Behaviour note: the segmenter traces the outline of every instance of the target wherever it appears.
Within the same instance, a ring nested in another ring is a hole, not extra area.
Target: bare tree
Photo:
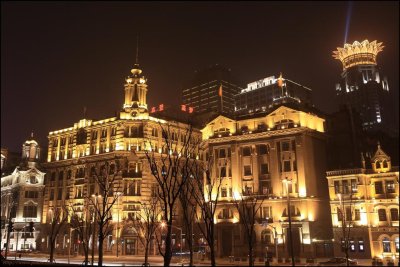
[[[254,244],[256,240],[254,228],[256,222],[256,218],[259,211],[265,198],[262,196],[255,194],[246,192],[242,192],[239,196],[233,196],[235,206],[238,211],[240,218],[240,224],[244,226],[248,249],[249,261],[249,266],[254,266]]]
[[[193,183],[192,179],[189,179],[182,188],[182,189],[179,195],[181,205],[182,209],[183,225],[186,235],[186,242],[189,248],[190,258],[189,265],[193,267],[193,234],[194,234],[193,230],[193,226],[195,222],[196,214],[196,209],[197,205],[194,196],[196,187]],[[189,176],[193,179],[193,174]]]
[[[55,207],[57,208],[52,207],[49,209],[50,223],[50,227],[48,236],[49,238],[49,245],[50,249],[49,254],[49,259],[50,263],[54,263],[54,255],[56,248],[56,241],[59,233],[61,229],[64,229],[69,216],[67,207],[65,206],[61,206],[63,207]]]
[[[181,144],[178,148],[177,142],[178,138],[176,132],[172,130],[170,125],[168,124],[164,126],[159,123],[162,133],[162,137],[163,141],[162,148],[163,153],[157,153],[153,150],[149,151],[145,151],[148,162],[152,173],[158,185],[158,192],[163,218],[166,224],[167,230],[165,237],[165,247],[163,252],[159,245],[159,250],[164,259],[164,266],[169,266],[172,258],[172,229],[174,216],[174,212],[177,206],[179,195],[188,178],[187,166],[193,161],[192,157],[194,147],[192,143],[192,127],[188,128],[182,133]]]
[[[158,199],[155,195],[149,200],[142,204],[140,213],[138,218],[128,218],[128,221],[136,231],[139,240],[145,249],[145,260],[144,265],[148,267],[148,258],[150,247],[151,242],[155,237],[155,233],[157,229],[159,223],[158,218],[161,212],[160,212],[158,203]]]
[[[340,208],[337,209],[337,213],[339,221],[341,221],[342,238],[341,243],[341,248],[345,255],[346,259],[346,265],[349,266],[349,252],[351,244],[352,237],[350,236],[351,230],[354,227],[353,212],[354,207],[353,202],[353,191],[351,187],[350,190],[344,188],[344,193],[337,194],[339,200],[339,204]]]
[[[78,239],[82,245],[84,254],[84,263],[87,267],[89,260],[89,245],[91,237],[93,233],[93,218],[94,210],[93,206],[89,205],[89,201],[85,201],[83,208],[71,205],[69,209],[71,214],[70,227],[74,229],[78,234]],[[72,240],[70,240],[70,247],[72,244]]]
[[[111,163],[107,162],[101,167],[99,175],[95,172],[93,176],[98,186],[99,192],[91,197],[89,195],[88,199],[94,208],[95,213],[94,217],[97,224],[99,228],[97,231],[98,235],[98,266],[103,266],[103,254],[104,240],[107,236],[111,234],[113,230],[112,217],[112,209],[116,202],[121,195],[114,192],[120,192],[121,185],[117,178],[119,167],[119,163],[117,160],[116,165]],[[95,238],[93,238],[93,249],[95,242]]]
[[[10,192],[2,192],[1,199],[5,202],[1,204],[2,209],[6,209],[8,212],[7,216],[8,216],[7,234],[6,238],[6,242],[5,259],[7,259],[9,248],[11,232],[13,231],[12,227],[14,222],[12,222],[12,218],[15,213],[16,213],[16,208],[18,196],[19,194],[19,190],[15,189],[17,190],[13,190]]]
[[[219,200],[219,196],[222,179],[220,174],[213,178],[212,175],[213,165],[215,164],[212,155],[204,162],[196,162],[196,164],[191,164],[190,173],[194,178],[190,180],[195,187],[193,196],[197,204],[200,214],[196,213],[197,224],[207,243],[210,250],[210,258],[212,266],[216,266],[215,253],[215,213]]]

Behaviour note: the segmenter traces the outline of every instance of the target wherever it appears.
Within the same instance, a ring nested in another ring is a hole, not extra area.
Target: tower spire
[[[139,64],[138,59],[139,44],[139,34],[137,34],[137,38],[136,51],[136,63],[134,64],[138,65]]]

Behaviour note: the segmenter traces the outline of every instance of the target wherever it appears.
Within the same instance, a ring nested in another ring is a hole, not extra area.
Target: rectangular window
[[[24,206],[23,217],[26,218],[36,218],[37,216],[37,207],[35,206]]]
[[[249,147],[243,147],[243,156],[251,156],[251,148]]]
[[[263,155],[268,154],[268,149],[267,145],[259,145],[258,147],[259,155]]]
[[[377,181],[379,182],[375,182],[375,193],[377,194],[381,194],[385,193],[383,191],[382,181]]]
[[[38,198],[38,191],[25,191],[25,198]]]
[[[262,163],[260,166],[260,174],[263,175],[267,174],[269,173],[268,164],[266,163]]]
[[[357,193],[358,191],[358,184],[357,179],[352,179],[351,182],[351,187],[352,193]]]
[[[268,206],[266,207],[262,207],[261,210],[261,218],[266,219],[272,218],[272,207]]]
[[[396,208],[391,208],[390,211],[391,217],[391,221],[399,221],[399,216],[398,209]]]
[[[282,151],[290,151],[290,143],[285,141],[286,142],[281,142],[282,146]]]
[[[62,188],[58,188],[57,199],[58,200],[62,200],[62,195],[63,191]]]
[[[221,187],[221,197],[227,197],[227,190],[224,186],[222,189]]]
[[[220,170],[220,177],[226,177],[226,167],[221,167]]]
[[[284,160],[283,162],[284,170],[282,171],[286,172],[290,172],[291,170],[291,162],[288,160]]]
[[[244,168],[244,176],[251,176],[252,174],[251,170],[251,166],[249,165],[245,165]]]
[[[356,251],[355,242],[352,240],[348,241],[351,243],[349,245],[351,246],[349,247],[351,252],[355,252]]]
[[[359,221],[360,219],[360,209],[355,209],[355,214],[354,219],[355,221]]]
[[[342,183],[343,192],[344,194],[348,194],[349,192],[349,185],[347,180],[343,180]]]
[[[378,215],[379,221],[387,221],[386,210],[384,209],[379,209],[378,211]]]
[[[359,252],[364,252],[364,241],[361,239],[359,239],[358,242],[358,248]]]
[[[343,214],[340,208],[337,208],[337,213],[338,221],[342,221],[343,219]]]
[[[386,192],[389,193],[395,193],[395,185],[394,181],[386,181]]]
[[[51,189],[50,191],[50,195],[49,200],[54,200],[54,189]]]
[[[352,219],[352,212],[351,207],[346,207],[346,219],[345,217],[346,221],[351,221]]]
[[[219,158],[225,158],[226,156],[225,149],[219,149]]]
[[[340,189],[340,185],[339,181],[334,181],[334,186],[335,194],[337,194],[341,193]]]

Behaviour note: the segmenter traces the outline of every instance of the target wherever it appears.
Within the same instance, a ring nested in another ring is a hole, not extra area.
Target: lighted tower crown
[[[338,47],[337,51],[333,51],[333,57],[340,60],[342,62],[344,70],[357,65],[363,65],[367,64],[372,65],[377,65],[376,61],[376,57],[379,52],[383,51],[384,46],[382,46],[382,43],[379,43],[375,40],[371,42],[365,40],[361,42],[355,41],[354,40],[353,44],[345,44],[343,48]]]

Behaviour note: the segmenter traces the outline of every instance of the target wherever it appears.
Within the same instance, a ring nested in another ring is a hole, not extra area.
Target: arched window
[[[381,167],[381,162],[380,161],[376,161],[376,169],[380,169]]]
[[[261,232],[261,242],[264,244],[271,244],[273,239],[273,236],[271,230],[267,229],[266,229]]]
[[[383,166],[382,167],[384,168],[388,168],[388,165],[386,160],[384,160],[382,164]]]
[[[383,248],[383,252],[390,253],[391,251],[390,242],[389,238],[385,237],[384,239],[383,237],[382,244]]]

